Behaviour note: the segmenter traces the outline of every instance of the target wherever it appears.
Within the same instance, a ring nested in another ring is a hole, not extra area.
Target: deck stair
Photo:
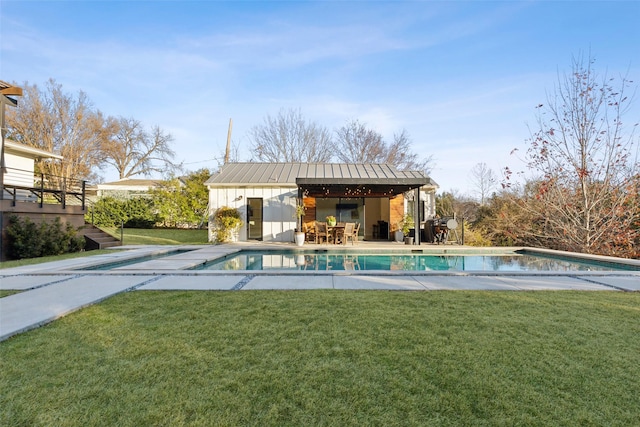
[[[98,228],[91,224],[85,224],[81,231],[82,235],[84,235],[86,243],[85,246],[86,250],[104,249],[107,248],[122,245],[121,241],[115,237]]]

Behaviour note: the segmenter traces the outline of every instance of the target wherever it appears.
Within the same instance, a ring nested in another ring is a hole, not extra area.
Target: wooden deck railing
[[[45,204],[58,204],[65,208],[67,204],[74,205],[81,204],[83,211],[85,208],[86,194],[86,181],[73,179],[52,175],[40,173],[34,173],[29,171],[12,168],[6,168],[1,196],[2,199],[11,199],[14,207],[18,201],[38,203],[41,207]]]

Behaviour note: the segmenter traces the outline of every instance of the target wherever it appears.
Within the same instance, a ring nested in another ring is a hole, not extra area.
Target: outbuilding
[[[417,219],[419,224],[435,217],[435,195],[438,185],[421,171],[401,171],[388,164],[302,163],[247,163],[227,163],[206,182],[209,192],[209,210],[210,218],[217,209],[224,206],[238,208],[244,224],[236,238],[240,241],[256,240],[265,241],[290,242],[294,240],[294,232],[297,226],[296,206],[304,205],[304,223],[324,221],[327,216],[335,216],[338,221],[360,223],[360,238],[367,240],[391,240],[406,212]],[[209,240],[213,242],[214,236],[211,219],[209,225]],[[420,233],[416,233],[416,243],[419,243]]]

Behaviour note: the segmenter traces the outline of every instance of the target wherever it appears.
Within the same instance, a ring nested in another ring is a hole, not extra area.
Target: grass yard
[[[103,254],[112,252],[114,250],[105,249],[100,250],[88,251],[70,253],[59,255],[31,258],[16,260],[2,261],[0,264],[0,269],[10,268],[43,263],[53,261],[58,261],[62,260]]]
[[[207,229],[138,229],[124,228],[123,244],[128,245],[168,245],[191,244],[207,244],[208,240]],[[103,230],[120,239],[120,228],[103,228]]]
[[[0,290],[0,298],[12,295],[20,292],[21,291],[13,290]]]
[[[129,426],[151,425],[290,426],[519,425],[637,426],[640,419],[640,293],[604,292],[395,292],[322,290],[316,291],[166,292],[139,291],[122,294],[0,344],[0,425]]]
[[[124,244],[129,245],[170,245],[193,244],[207,244],[207,230],[183,229],[128,229],[124,228]],[[65,254],[57,256],[51,256],[36,258],[18,260],[4,261],[0,264],[0,269],[36,264],[46,262],[87,256],[91,256],[112,251],[113,250],[98,250]],[[120,239],[120,229],[108,228],[104,228],[105,231],[115,236]]]

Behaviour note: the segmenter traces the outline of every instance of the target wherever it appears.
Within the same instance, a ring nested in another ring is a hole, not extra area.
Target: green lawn
[[[133,229],[125,228],[123,239],[125,245],[167,245],[190,244],[208,244],[207,229]],[[120,239],[120,228],[102,228],[107,232]]]
[[[0,263],[0,269],[18,267],[28,265],[40,264],[41,263],[53,261],[58,261],[68,259],[83,257],[97,255],[112,252],[112,250],[104,249],[102,250],[87,251],[81,252],[69,253],[61,255],[32,258],[17,260],[4,261]]]
[[[20,292],[21,291],[15,290],[0,290],[0,298],[12,295]]]
[[[170,245],[193,244],[207,244],[207,230],[181,229],[124,229],[124,245]],[[58,256],[51,256],[19,260],[3,261],[0,265],[0,269],[36,264],[46,262],[101,254],[112,250],[97,250],[66,254]],[[106,228],[104,230],[120,239],[120,229]]]
[[[122,294],[68,316],[42,328],[0,342],[0,425],[128,426],[235,425],[286,426],[415,425],[532,425],[637,426],[640,419],[640,293],[596,292],[359,292],[323,290],[319,291],[163,292],[133,292]]]

